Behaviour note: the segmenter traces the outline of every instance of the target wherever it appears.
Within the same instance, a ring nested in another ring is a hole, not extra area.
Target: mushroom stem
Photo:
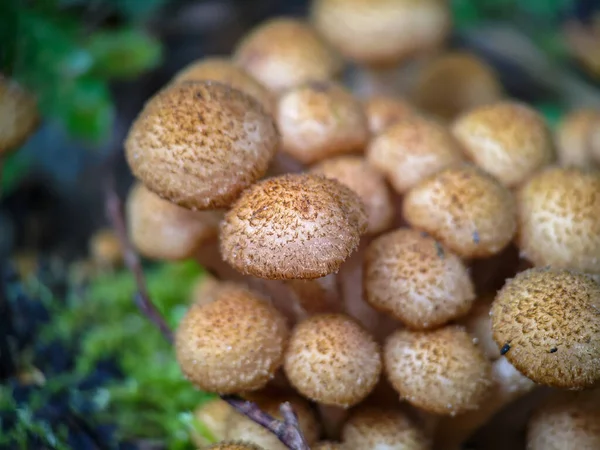
[[[402,90],[401,83],[402,79],[399,75],[399,67],[395,66],[382,68],[376,67],[359,66],[355,68],[350,81],[353,92],[359,97],[367,97],[375,95],[398,95]]]
[[[348,417],[349,413],[348,409],[336,406],[318,404],[318,408],[323,427],[326,435],[328,439],[336,440],[340,438],[341,430]]]

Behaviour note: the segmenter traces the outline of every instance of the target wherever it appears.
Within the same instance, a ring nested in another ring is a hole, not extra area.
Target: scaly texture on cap
[[[36,99],[19,85],[0,74],[0,156],[21,146],[26,140],[36,129],[40,121],[39,113]]]
[[[250,32],[238,45],[232,59],[251,75],[274,93],[278,93],[309,81],[324,81],[336,78],[342,70],[342,61],[338,54],[319,35],[311,25],[301,20],[292,18],[278,17],[264,22]]]
[[[149,100],[131,128],[125,144],[127,160],[134,175],[144,183],[147,188],[169,201],[190,209],[211,209],[227,207],[244,189],[264,175],[279,145],[278,135],[273,120],[255,99],[244,93],[218,82],[206,81],[202,82],[184,82],[171,85],[161,91]]]
[[[485,354],[489,360],[494,361],[501,357],[500,350],[493,338],[491,318],[490,313],[492,303],[495,297],[490,295],[477,300],[466,317],[460,322],[473,337],[475,341]]]
[[[358,407],[351,415],[342,430],[342,441],[353,450],[370,450],[382,448],[388,450],[430,450],[431,442],[424,433],[405,413],[399,410],[368,407]]]
[[[412,116],[417,114],[416,110],[408,101],[398,98],[393,98],[385,96],[372,96],[363,102],[363,105],[369,126],[369,129],[372,135],[377,135],[394,124]]]
[[[426,178],[449,166],[465,161],[465,157],[459,144],[446,127],[430,119],[412,116],[393,125],[373,139],[368,146],[366,154],[369,163],[386,176],[396,191],[402,194]]]
[[[272,114],[274,109],[274,99],[268,89],[238,66],[233,63],[230,59],[222,57],[209,57],[191,63],[179,71],[173,79],[173,83],[189,81],[205,81],[210,80],[220,82],[245,93],[257,100],[268,113]]]
[[[204,243],[217,236],[219,223],[222,214],[216,211],[192,211],[181,207],[161,198],[146,188],[143,184],[138,182],[131,189],[127,200],[126,209],[127,222],[130,239],[139,253],[148,258],[163,260],[180,260],[192,257]]]
[[[499,253],[510,243],[516,231],[516,203],[511,192],[491,176],[471,165],[465,164],[460,166],[450,167],[423,181],[408,192],[404,200],[403,213],[407,222],[414,227],[429,233],[463,258],[479,258],[486,257]]]
[[[500,102],[475,109],[458,118],[452,128],[454,134],[461,143],[468,156],[480,167],[492,175],[507,187],[515,187],[526,181],[533,173],[555,160],[555,151],[552,136],[542,116],[529,106],[514,102]]]
[[[600,110],[585,108],[581,108],[573,111],[565,115],[559,123],[556,129],[556,137],[558,160],[562,166],[586,168],[590,166],[594,161],[596,155],[600,156],[600,139],[594,139],[594,136],[600,128]],[[597,161],[600,163],[600,157]]]
[[[297,325],[293,332],[285,355],[284,370],[290,382],[299,393],[312,400],[325,405],[348,407],[359,403],[370,393],[378,382],[382,366],[379,346],[367,332],[351,318],[340,314],[325,314],[311,317]]]
[[[417,81],[413,94],[414,102],[419,108],[444,120],[453,120],[460,114],[481,106],[499,101],[504,95],[502,86],[493,68],[474,54],[460,51],[445,53],[434,59],[424,67]]]
[[[528,424],[527,443],[527,450],[595,450],[600,449],[600,389],[590,392],[557,392],[552,394],[539,406]]]
[[[202,448],[207,447],[211,442],[218,441],[222,441],[226,439],[226,425],[228,417],[234,412],[233,408],[226,402],[219,398],[215,398],[204,403],[194,411],[194,419],[201,424],[202,428],[198,429],[194,428],[191,434],[191,437],[195,445]]]
[[[322,277],[338,270],[342,262],[357,248],[361,235],[366,231],[367,219],[362,203],[356,194],[338,182],[321,176],[306,174],[290,174],[265,180],[254,185],[243,194],[227,213],[221,225],[220,247],[224,260],[240,272],[267,279],[310,279]]]
[[[320,174],[338,181],[354,191],[360,198],[364,205],[368,218],[367,234],[376,234],[387,229],[391,226],[394,214],[394,207],[391,194],[382,175],[368,164],[364,158],[357,156],[342,156],[328,159],[312,167],[311,173]]]
[[[451,12],[447,2],[433,0],[317,0],[312,3],[311,15],[317,29],[347,58],[359,64],[375,66],[386,66],[393,65],[416,54],[437,49],[443,45],[451,30]]]
[[[416,230],[404,228],[380,236],[369,245],[364,259],[364,288],[366,300],[375,308],[389,314],[409,327],[415,329],[425,329],[434,328],[466,314],[471,307],[475,298],[474,288],[467,269],[459,257],[449,251],[434,239]]]
[[[552,266],[580,270],[586,272],[600,273],[600,171],[590,171],[574,168],[549,168],[538,174],[526,183],[517,195],[518,215],[518,245],[523,256],[538,266]]]
[[[224,441],[213,445],[207,448],[207,450],[268,450],[250,443],[241,441]]]
[[[413,331],[403,330],[397,331],[388,338],[385,345],[384,356],[385,371],[389,380],[402,399],[428,412],[444,415],[454,415],[477,409],[485,401],[487,393],[492,384],[490,363],[479,348],[473,343],[472,338],[464,329],[456,326],[448,326],[434,331]]]
[[[265,386],[282,364],[284,348],[289,334],[285,318],[273,306],[253,292],[246,289],[231,286],[219,290],[217,299],[207,304],[193,304],[180,323],[176,333],[175,346],[177,359],[184,375],[193,383],[202,390],[224,394],[258,390]]]
[[[343,86],[330,82],[312,82],[292,89],[282,95],[279,99],[277,108],[276,119],[282,139],[282,150],[304,164],[310,164],[340,154],[362,151],[369,137],[368,125],[366,116],[359,101]]]
[[[575,389],[589,388],[600,381],[600,296],[600,285],[587,275],[563,270],[552,270],[544,268],[534,268],[522,272],[508,282],[497,295],[492,306],[492,326],[494,339],[504,355],[514,367],[536,383],[560,388]]]

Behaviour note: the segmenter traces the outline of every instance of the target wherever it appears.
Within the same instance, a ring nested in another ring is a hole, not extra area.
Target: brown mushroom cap
[[[556,129],[556,137],[558,161],[562,166],[571,166],[583,168],[587,168],[594,160],[596,155],[600,156],[600,139],[594,140],[595,129],[600,129],[600,110],[586,108],[582,108],[571,112],[565,115],[559,123]],[[596,161],[600,163],[600,158]]]
[[[310,173],[320,174],[338,181],[354,191],[360,198],[364,205],[368,218],[367,234],[376,234],[390,227],[394,216],[394,206],[392,202],[391,194],[382,175],[369,165],[364,158],[357,156],[342,156],[323,161],[311,168]]]
[[[528,424],[527,443],[529,450],[594,450],[600,448],[600,389],[590,392],[559,392],[555,393],[539,406]]]
[[[145,257],[162,260],[179,260],[191,258],[204,243],[217,236],[219,224],[222,214],[216,211],[192,211],[176,205],[160,197],[147,189],[143,184],[138,182],[131,188],[126,205],[127,223],[130,237],[135,248]]]
[[[427,450],[431,449],[431,443],[422,430],[403,412],[399,410],[368,407],[358,407],[351,415],[342,430],[342,442],[354,450],[371,450],[381,448],[388,450]]]
[[[589,276],[564,270],[551,270],[544,268],[534,268],[522,272],[508,282],[497,295],[492,307],[492,326],[494,339],[511,364],[518,370],[536,383],[560,388],[577,389],[590,387],[600,381],[600,291],[600,285]]]
[[[457,119],[452,128],[454,134],[462,144],[467,155],[480,167],[491,174],[507,187],[515,187],[527,180],[533,173],[554,160],[555,152],[551,133],[542,116],[529,106],[514,102],[502,102],[483,106],[469,112]]]
[[[432,235],[460,256],[466,258],[477,258],[486,257],[499,253],[510,243],[516,231],[516,203],[511,192],[491,176],[476,167],[466,164],[448,168],[421,182],[408,192],[404,199],[403,210],[404,217],[409,224]]]
[[[0,155],[3,155],[10,151],[15,150],[23,144],[26,140],[36,129],[40,121],[39,113],[36,99],[19,85],[0,74]]]
[[[89,245],[90,249],[90,255],[95,262],[103,266],[113,267],[123,263],[123,248],[115,232],[112,229],[108,228],[99,230],[91,237]]]
[[[199,427],[195,427],[191,435],[194,444],[200,447],[207,447],[211,442],[218,441],[222,441],[226,439],[226,426],[228,417],[233,413],[233,408],[226,402],[219,398],[216,398],[204,403],[194,411],[194,418],[199,423]]]
[[[367,119],[360,103],[345,87],[332,82],[311,82],[289,90],[280,97],[277,108],[276,120],[282,139],[282,151],[290,155],[297,160],[305,164],[310,164],[340,154],[362,151],[367,143],[369,136]]]
[[[406,100],[398,98],[393,98],[385,96],[371,96],[363,102],[363,107],[365,111],[371,134],[375,135],[379,134],[392,125],[405,119],[417,114],[415,108]]]
[[[244,189],[264,175],[277,149],[279,142],[274,122],[255,99],[224,84],[211,81],[199,82],[185,82],[172,85],[155,95],[146,105],[132,126],[125,143],[127,160],[134,175],[144,183],[147,188],[169,201],[190,209],[211,209],[227,207]]]
[[[213,445],[207,448],[207,450],[268,450],[255,445],[254,444],[240,441],[224,441]]]
[[[444,43],[450,32],[451,24],[451,12],[447,3],[434,0],[423,0],[416,2],[412,0],[315,0],[312,5],[311,15],[317,29],[347,58],[360,64],[376,66],[393,65],[418,53],[430,51],[438,48]]]
[[[173,79],[173,83],[192,81],[206,81],[210,80],[222,83],[245,93],[256,99],[268,113],[274,113],[274,100],[269,90],[229,59],[222,57],[210,57],[194,61],[179,71]]]
[[[536,175],[525,184],[517,195],[519,229],[518,236],[518,245],[523,256],[538,266],[550,265],[554,267],[570,268],[587,272],[600,273],[600,171],[590,171],[574,168],[549,168]]]
[[[409,327],[415,329],[425,329],[434,328],[466,314],[475,300],[475,292],[467,269],[459,257],[450,252],[434,239],[416,230],[402,228],[388,233],[379,237],[371,243],[365,255],[364,284],[365,297],[373,307],[389,314]]]
[[[248,34],[238,45],[232,59],[251,75],[275,94],[309,81],[324,81],[336,78],[342,70],[342,61],[336,52],[318,34],[309,23],[294,18],[278,17],[262,23]]]
[[[449,166],[465,161],[465,157],[459,144],[446,127],[432,120],[426,118],[413,116],[393,125],[377,136],[369,143],[366,153],[368,161],[371,165],[385,175],[397,192],[402,194],[426,178]]]
[[[254,185],[243,194],[226,215],[221,225],[220,246],[223,259],[240,272],[268,279],[309,279],[322,277],[338,270],[342,262],[357,248],[361,234],[366,231],[367,219],[362,203],[356,194],[338,182],[321,176],[306,174],[290,174],[265,180]]]
[[[468,315],[463,318],[460,322],[471,335],[473,336],[474,340],[484,353],[489,360],[494,361],[501,357],[500,350],[493,338],[491,318],[490,313],[494,296],[486,296],[477,300],[471,309]]]
[[[289,334],[285,318],[272,306],[255,293],[246,289],[230,286],[219,290],[219,297],[211,303],[192,305],[180,323],[176,333],[175,342],[176,356],[182,371],[186,377],[200,389],[223,394],[257,390],[265,386],[283,362],[283,352]]]
[[[432,413],[448,415],[460,414],[475,409],[484,401],[492,383],[491,376],[491,365],[480,349],[474,344],[471,336],[462,328],[455,326],[448,326],[432,331],[413,331],[403,330],[397,331],[387,339],[384,351],[384,363],[387,376],[396,391],[411,404]]]
[[[460,114],[481,106],[499,101],[504,95],[502,86],[493,68],[474,54],[461,51],[456,51],[443,54],[429,62],[423,69],[417,81],[413,94],[414,103],[420,108],[429,113],[446,120],[453,120]]]
[[[347,407],[359,403],[372,391],[379,379],[382,365],[379,346],[367,332],[351,318],[340,314],[324,314],[310,317],[296,326],[293,332],[285,355],[284,370],[291,384],[304,396],[325,405]]]

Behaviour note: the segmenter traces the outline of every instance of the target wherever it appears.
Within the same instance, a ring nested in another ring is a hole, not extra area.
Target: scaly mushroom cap
[[[127,160],[134,175],[144,183],[147,188],[169,201],[190,209],[211,209],[227,207],[244,189],[264,175],[279,145],[279,141],[274,122],[255,99],[224,84],[211,81],[199,82],[184,82],[171,85],[150,99],[132,126],[125,143]]]
[[[356,194],[338,182],[321,176],[306,174],[289,174],[268,179],[254,185],[243,194],[227,213],[221,225],[220,247],[224,260],[240,272],[267,279],[310,279],[322,277],[338,270],[342,262],[357,248],[361,235],[366,231],[367,219],[362,203]]]
[[[197,422],[201,424],[201,428],[192,432],[191,436],[195,445],[202,448],[208,446],[211,442],[218,441],[222,441],[226,439],[226,426],[228,417],[234,412],[233,408],[226,402],[219,398],[216,398],[204,403],[194,411],[194,417]],[[203,429],[208,431],[207,436],[200,432]]]
[[[594,140],[595,129],[600,129],[600,111],[593,109],[583,108],[571,112],[563,117],[559,123],[556,130],[556,141],[557,145],[558,161],[562,166],[567,167],[571,166],[583,168],[587,168],[594,160],[595,155],[600,156],[600,139]],[[597,161],[600,162],[600,157]]]
[[[460,114],[481,106],[497,102],[504,96],[503,88],[493,68],[474,54],[460,51],[444,53],[430,62],[422,71],[417,81],[413,94],[413,98],[416,105],[429,113],[448,121],[454,119]]]
[[[251,96],[258,101],[267,112],[271,114],[274,112],[274,100],[269,90],[238,66],[233,63],[230,59],[221,57],[209,57],[191,63],[179,71],[173,79],[173,83],[192,81],[208,81],[210,80],[222,83],[247,94]]]
[[[36,99],[16,83],[3,76],[0,73],[0,156],[21,146],[26,140],[36,129],[40,121],[39,113]]]
[[[488,295],[482,298],[478,298],[468,314],[460,322],[473,337],[478,346],[480,347],[490,361],[494,361],[501,357],[500,350],[493,338],[491,316],[490,317],[491,306],[495,296]]]
[[[516,231],[516,205],[512,193],[491,176],[476,167],[467,164],[448,168],[421,182],[408,192],[404,200],[403,213],[406,221],[414,227],[430,234],[438,239],[453,251],[463,258],[479,258],[486,257],[499,253],[510,243]]]
[[[391,226],[394,214],[394,207],[389,190],[382,175],[366,163],[364,158],[357,156],[343,156],[326,160],[314,166],[309,172],[335,179],[352,190],[359,196],[365,207],[368,218],[367,234],[376,234],[387,229]]]
[[[363,105],[369,126],[369,129],[372,135],[378,135],[392,125],[417,114],[416,110],[408,101],[398,98],[392,98],[384,96],[372,96],[364,101]]]
[[[245,442],[239,441],[224,441],[213,445],[207,448],[207,450],[267,450],[253,444]]]
[[[490,362],[486,359],[482,351],[474,344],[471,336],[462,328],[455,326],[449,326],[433,331],[413,331],[403,330],[397,331],[387,339],[384,351],[384,361],[387,377],[400,397],[417,407],[434,414],[453,415],[477,409],[485,399],[492,383]]]
[[[574,168],[549,168],[533,177],[519,192],[517,196],[519,230],[518,235],[518,245],[523,256],[538,266],[552,266],[580,270],[586,272],[600,273],[600,171],[590,171]]]
[[[258,390],[265,386],[282,364],[284,348],[289,334],[285,318],[273,306],[253,292],[246,289],[231,286],[220,289],[216,300],[207,304],[193,304],[180,323],[176,333],[175,346],[177,359],[184,375],[193,383],[202,390],[224,394]]]
[[[299,393],[312,400],[325,405],[348,407],[359,403],[371,392],[379,380],[382,364],[379,346],[371,336],[357,323],[349,317],[339,314],[325,314],[313,316],[297,325],[293,332],[285,355],[284,370],[290,382]]]
[[[463,146],[466,153],[477,165],[492,175],[507,187],[515,187],[526,181],[533,173],[552,162],[555,157],[554,145],[551,133],[542,116],[529,106],[514,102],[501,102],[490,105],[483,106],[469,112],[457,119],[452,128],[454,134]]]
[[[592,392],[561,392],[555,393],[539,406],[528,424],[528,431],[527,436],[528,450],[591,450],[600,449],[600,389]]]
[[[434,328],[467,313],[475,300],[474,288],[467,269],[459,257],[445,249],[440,243],[418,231],[404,228],[380,236],[369,245],[364,259],[364,288],[366,300],[375,308],[389,314],[409,327],[415,329],[425,329]]]
[[[465,157],[459,144],[447,128],[430,119],[412,116],[401,121],[390,127],[373,139],[368,146],[366,153],[368,162],[386,176],[396,191],[402,194],[426,178],[449,166],[465,161]]]
[[[342,441],[354,450],[371,450],[375,449],[398,450],[430,450],[431,442],[417,425],[413,423],[405,413],[398,410],[367,407],[360,407],[351,414],[342,431]]]
[[[192,211],[181,207],[161,198],[146,188],[143,184],[138,182],[131,189],[127,200],[126,211],[129,234],[133,244],[140,254],[148,258],[162,260],[179,260],[191,258],[204,243],[217,236],[219,224],[222,214],[216,211]]]
[[[250,32],[238,45],[232,59],[251,75],[275,94],[310,81],[323,81],[335,79],[342,70],[342,61],[337,53],[318,34],[309,23],[297,19],[280,17],[266,21]]]
[[[282,140],[282,151],[305,164],[310,164],[340,154],[362,151],[367,143],[369,136],[367,119],[360,103],[345,87],[332,82],[312,82],[297,87],[286,92],[279,99],[277,110],[276,119]]]
[[[447,2],[431,0],[317,0],[312,3],[311,15],[317,29],[347,58],[359,64],[378,66],[386,66],[393,65],[416,54],[437,49],[443,45],[451,30],[451,12]]]
[[[536,383],[560,388],[575,389],[589,388],[600,381],[600,295],[600,285],[587,275],[563,270],[551,270],[544,268],[534,268],[522,272],[508,282],[497,295],[491,309],[493,337],[501,351],[515,368]]]

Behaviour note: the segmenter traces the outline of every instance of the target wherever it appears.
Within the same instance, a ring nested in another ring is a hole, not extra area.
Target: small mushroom
[[[238,44],[232,59],[271,91],[276,94],[310,81],[325,81],[337,78],[342,69],[342,61],[336,52],[319,35],[310,24],[298,19],[283,17],[277,17],[264,22],[254,29]]]
[[[412,226],[430,234],[463,258],[485,258],[501,252],[509,244],[516,232],[516,208],[515,201],[511,192],[490,175],[471,165],[466,164],[447,168],[418,184],[407,193],[404,199],[403,212],[406,221]]]
[[[362,203],[356,194],[338,182],[321,176],[306,174],[290,174],[265,180],[254,185],[243,194],[227,213],[221,225],[220,246],[223,258],[239,272],[267,279],[312,279],[322,277],[337,271],[344,260],[357,248],[360,237],[366,230],[367,220]]]
[[[191,437],[195,445],[201,448],[209,446],[211,442],[226,440],[226,425],[228,417],[233,413],[232,407],[227,403],[219,398],[215,398],[204,403],[194,410],[194,418],[198,424],[198,427],[194,427],[192,432]]]
[[[379,346],[369,334],[351,318],[341,314],[325,314],[311,317],[297,325],[293,331],[285,355],[284,370],[290,382],[299,393],[312,400],[323,404],[345,408],[360,403],[373,389],[379,380],[382,365]]]
[[[106,268],[114,268],[123,263],[123,248],[115,232],[111,229],[101,229],[92,235],[89,243],[90,253],[92,260],[101,267]]]
[[[360,103],[353,95],[342,86],[331,82],[311,82],[289,90],[280,97],[277,108],[276,119],[282,141],[282,151],[304,164],[310,164],[337,155],[362,151],[367,143],[369,136],[367,119]]]
[[[480,167],[492,175],[509,188],[520,185],[541,168],[551,163],[555,158],[555,151],[552,136],[543,118],[532,108],[524,104],[513,102],[502,102],[480,107],[466,113],[455,121],[452,127],[453,133],[461,143],[468,156]]]
[[[4,155],[20,147],[37,128],[40,122],[39,112],[36,99],[19,84],[0,74],[0,156]]]
[[[402,194],[426,178],[445,168],[465,161],[465,157],[459,144],[446,127],[430,119],[412,116],[393,125],[377,136],[369,144],[366,151],[368,163],[384,174],[396,191]]]
[[[162,197],[185,208],[202,210],[228,207],[243,190],[263,176],[279,145],[278,135],[273,121],[257,100],[242,92],[218,82],[206,81],[202,82],[184,82],[171,85],[161,91],[148,101],[131,128],[125,143],[127,160],[134,175],[145,184],[147,188]]]
[[[207,448],[207,450],[267,450],[250,443],[245,442],[241,441],[223,441],[213,445]]]
[[[384,350],[384,363],[387,377],[400,396],[411,404],[428,412],[441,415],[454,415],[477,409],[485,400],[492,383],[490,363],[479,348],[473,343],[472,338],[463,328],[455,326],[447,326],[433,331],[417,331],[399,330],[387,338]]]
[[[590,388],[600,381],[600,285],[587,275],[565,270],[553,270],[546,268],[534,268],[522,272],[512,279],[499,291],[492,305],[492,321],[493,337],[502,353],[515,368],[536,383],[559,388],[572,389]]]
[[[222,394],[237,393],[261,389],[273,378],[283,361],[283,353],[289,334],[285,318],[268,302],[250,290],[232,286],[219,290],[218,298],[207,304],[193,304],[180,323],[175,336],[175,347],[177,359],[183,373],[194,385],[203,390]]]
[[[459,257],[452,253],[436,240],[415,230],[404,228],[384,234],[373,241],[367,250],[364,262],[364,287],[366,299],[373,307],[390,315],[412,329],[428,329],[437,327],[466,314],[475,300],[475,292],[467,269]]]
[[[572,111],[564,116],[559,123],[556,130],[556,137],[558,161],[562,167],[573,167],[586,168],[595,162],[600,163],[600,139],[594,140],[595,130],[600,129],[600,110],[585,108]]]
[[[548,266],[567,268],[600,274],[600,171],[571,168],[555,168],[546,169],[530,179],[517,194],[518,218],[518,245],[522,255],[536,266]]]
[[[312,167],[311,173],[320,174],[338,181],[352,190],[359,196],[365,207],[368,218],[367,234],[377,234],[387,229],[391,226],[394,215],[394,209],[390,192],[381,174],[367,164],[364,158],[357,156],[342,156],[328,159]]]
[[[126,205],[127,222],[130,239],[139,253],[148,258],[162,260],[181,260],[193,257],[198,250],[203,244],[217,236],[219,223],[222,214],[216,211],[192,211],[179,206],[161,198],[146,188],[143,184],[138,182],[131,188]]]
[[[368,122],[371,134],[375,136],[384,131],[392,125],[417,114],[415,108],[407,100],[399,98],[394,98],[381,95],[376,95],[370,97],[363,101],[363,105]]]

